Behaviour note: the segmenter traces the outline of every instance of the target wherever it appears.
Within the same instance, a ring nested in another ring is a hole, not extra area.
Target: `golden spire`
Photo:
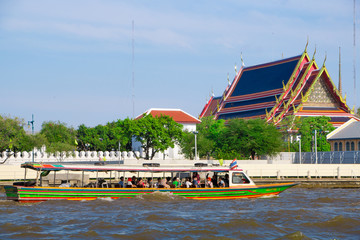
[[[315,44],[315,48],[312,59],[313,61],[315,58],[316,50],[316,46]]]
[[[325,52],[325,58],[323,64],[323,68],[325,65],[325,63],[327,59],[327,52]]]
[[[304,51],[306,54],[307,50],[307,49],[309,41],[309,36],[307,36],[307,41]]]

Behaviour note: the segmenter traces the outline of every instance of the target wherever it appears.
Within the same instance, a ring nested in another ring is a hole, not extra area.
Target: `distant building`
[[[327,135],[327,139],[328,141],[331,145],[331,151],[360,151],[360,121],[354,120],[356,119],[352,119],[347,122]]]
[[[216,119],[222,119],[227,120],[235,118],[241,118],[245,119],[254,118],[262,118],[277,124],[286,116],[293,115],[301,117],[318,116],[327,116],[331,118],[330,122],[337,128],[350,119],[358,119],[346,103],[346,96],[344,99],[341,93],[341,80],[339,80],[339,89],[335,86],[324,64],[319,68],[314,58],[310,58],[305,48],[304,52],[300,55],[276,61],[248,67],[242,66],[231,83],[230,82],[221,96],[215,97],[211,97],[204,107],[199,118],[207,116],[212,116]]]
[[[176,122],[182,125],[183,127],[183,131],[187,131],[191,132],[196,131],[196,125],[202,122],[197,118],[196,118],[180,109],[153,108],[151,108],[142,114],[136,117],[135,119],[140,119],[145,115],[152,115],[153,117],[158,116],[165,115],[170,117]],[[163,158],[166,159],[184,159],[184,157],[180,152],[181,148],[177,145],[176,144],[174,148],[168,148],[165,152]],[[133,141],[133,150],[136,151],[142,152],[142,147],[141,143],[137,141]],[[158,153],[161,154],[163,153]]]

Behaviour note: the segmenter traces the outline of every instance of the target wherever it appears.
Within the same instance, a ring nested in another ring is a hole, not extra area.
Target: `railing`
[[[336,152],[317,152],[317,164],[360,164],[360,151],[338,151]],[[301,163],[299,159],[299,154],[297,151],[296,153],[292,153],[295,155],[293,163],[296,164],[315,164],[316,162],[316,153],[314,152],[302,152],[301,155]]]

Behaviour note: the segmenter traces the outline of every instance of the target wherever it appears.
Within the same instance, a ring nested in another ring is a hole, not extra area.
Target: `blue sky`
[[[76,128],[82,123],[90,127],[120,119],[136,116],[150,108],[179,108],[198,117],[213,88],[215,95],[221,95],[227,84],[227,73],[232,80],[235,74],[234,65],[241,66],[240,54],[242,53],[245,65],[249,66],[301,54],[309,37],[308,53],[311,57],[316,46],[316,61],[321,66],[327,54],[326,65],[334,82],[338,83],[338,53],[341,46],[343,92],[347,92],[347,100],[350,107],[354,106],[353,58],[353,1],[322,0],[316,1],[305,0],[299,1],[243,1],[239,0],[175,1],[136,1],[54,0],[12,1],[0,0],[0,49],[1,103],[0,114],[31,121],[31,114],[35,114],[35,129],[39,130],[44,121],[60,121]],[[356,23],[356,44],[359,45],[359,28],[360,4],[356,3],[357,12]],[[357,45],[356,61],[357,89],[360,89],[359,76],[360,52]],[[132,66],[132,21],[134,21],[134,62]],[[132,73],[134,69],[135,83],[132,88]],[[357,107],[360,103],[360,90],[357,96]],[[134,110],[132,98],[134,93]]]

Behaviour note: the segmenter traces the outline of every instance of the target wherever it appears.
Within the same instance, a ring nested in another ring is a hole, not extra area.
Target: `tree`
[[[284,142],[283,146],[282,151],[294,152],[299,151],[298,143],[293,139],[295,139],[298,134],[299,136],[298,129],[299,127],[301,122],[301,118],[297,116],[293,115],[289,115],[282,119],[278,127],[281,132],[282,133]]]
[[[357,115],[359,118],[360,116],[360,106],[357,110],[356,116]]]
[[[211,157],[215,157],[216,147],[219,140],[219,137],[221,133],[225,128],[224,120],[214,120],[212,116],[202,118],[201,123],[197,125],[197,152],[200,158],[205,158],[209,159]],[[194,133],[190,132],[185,132],[182,140],[180,144],[183,154],[188,158],[193,158],[195,153],[195,140]]]
[[[226,129],[223,133],[222,140],[222,145],[221,149],[227,154],[231,156],[232,154],[237,155],[241,155],[245,157],[250,157],[255,160],[255,156],[266,155],[271,155],[275,154],[281,150],[282,143],[281,134],[274,125],[268,124],[265,120],[259,119],[251,119],[247,120],[241,119],[234,119],[230,120]]]
[[[78,149],[85,151],[89,150],[96,151],[105,151],[118,150],[119,144],[120,142],[121,150],[126,151],[131,151],[132,129],[133,124],[133,120],[126,118],[128,119],[123,120],[119,120],[112,122],[110,122],[105,125],[98,125],[94,128],[86,127],[84,124],[80,125],[77,131]]]
[[[182,125],[176,122],[170,117],[165,115],[152,117],[154,116],[150,115],[144,115],[141,119],[135,120],[133,128],[133,134],[136,140],[140,142],[145,152],[145,159],[153,159],[153,158],[157,152],[163,152],[170,147],[173,148],[175,144],[179,142],[183,135],[182,129]]]
[[[335,129],[331,123],[329,123],[331,117],[321,116],[317,117],[303,117],[298,125],[298,131],[301,136],[301,145],[302,151],[307,152],[313,151],[314,139],[315,131],[316,129],[317,135],[316,133],[317,139],[317,147],[318,151],[330,151],[331,149],[330,145],[326,139],[326,135]]]
[[[16,118],[5,117],[0,115],[0,153],[7,150],[15,152],[24,151],[30,151],[35,147],[41,145],[41,138],[36,135],[35,136],[27,134],[24,129],[25,124],[23,120],[15,117]]]
[[[108,125],[110,129],[109,134],[110,132],[110,137],[108,137],[112,140],[111,147],[114,149],[118,149],[118,145],[120,141],[121,150],[126,151],[131,151],[132,149],[132,140],[133,132],[134,120],[127,118],[123,120],[118,120],[115,122],[110,123],[106,124]]]
[[[78,127],[77,132],[77,136],[76,136],[78,144],[77,149],[80,151],[84,151],[95,150],[96,146],[95,147],[93,139],[98,138],[98,137],[96,133],[95,128],[91,128],[87,127],[83,124],[82,124]]]
[[[68,153],[76,148],[76,131],[72,128],[67,127],[65,123],[49,121],[42,124],[42,128],[40,132],[46,139],[45,146],[46,144],[46,152],[51,153],[61,152],[65,151],[67,153],[65,156],[60,154],[60,159],[67,157]]]

